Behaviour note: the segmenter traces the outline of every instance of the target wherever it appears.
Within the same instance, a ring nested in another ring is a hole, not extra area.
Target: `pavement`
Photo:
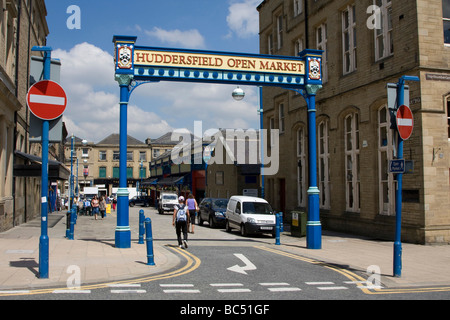
[[[47,279],[39,279],[39,240],[41,232],[39,218],[21,225],[0,234],[0,293],[18,290],[30,290],[44,288],[65,288],[74,275],[73,265],[77,267],[81,282],[81,286],[96,283],[108,283],[167,273],[181,267],[183,258],[174,249],[177,243],[169,214],[159,215],[154,208],[145,208],[145,215],[152,219],[154,259],[155,266],[147,265],[147,251],[146,244],[139,244],[139,211],[141,207],[130,208],[131,248],[124,249],[115,248],[116,213],[112,212],[104,219],[87,216],[79,216],[75,227],[74,240],[66,239],[66,223],[65,212],[49,213],[49,275]],[[385,288],[403,288],[431,286],[450,287],[450,245],[421,245],[402,243],[402,277],[393,277],[393,242],[376,240],[344,234],[322,231],[322,248],[318,250],[306,249],[306,238],[293,237],[287,228],[281,235],[281,245],[275,245],[275,239],[269,237],[243,238],[236,233],[229,234],[219,229],[211,229],[206,226],[196,226],[195,234],[190,236],[190,245],[195,246],[218,245],[218,241],[208,242],[214,232],[223,232],[218,236],[237,241],[224,241],[223,245],[261,245],[309,258],[356,272],[370,276],[368,269],[379,270],[382,284]]]

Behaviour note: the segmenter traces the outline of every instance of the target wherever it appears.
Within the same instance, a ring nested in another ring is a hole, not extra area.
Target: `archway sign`
[[[129,207],[127,185],[127,109],[130,96],[133,90],[141,83],[165,81],[194,82],[263,86],[274,86],[296,91],[302,94],[308,104],[309,173],[308,206],[307,237],[307,247],[311,249],[321,249],[321,224],[319,218],[319,190],[317,186],[316,145],[316,120],[315,99],[316,93],[322,86],[321,57],[323,51],[307,49],[301,52],[299,57],[248,54],[161,48],[136,46],[137,37],[115,35],[113,39],[115,54],[115,78],[120,87],[120,150],[117,225],[115,232],[115,245],[119,248],[129,248],[131,244],[131,234],[129,224]]]

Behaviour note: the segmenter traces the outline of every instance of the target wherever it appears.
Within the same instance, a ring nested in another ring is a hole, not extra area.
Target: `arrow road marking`
[[[244,262],[245,266],[240,267],[242,266],[237,265],[227,268],[227,270],[247,275],[247,272],[245,271],[255,270],[258,268],[257,267],[247,259],[244,255],[235,253],[234,255],[238,258]]]

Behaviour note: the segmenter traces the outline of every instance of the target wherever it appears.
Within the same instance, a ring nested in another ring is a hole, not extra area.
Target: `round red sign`
[[[32,113],[37,117],[43,120],[53,120],[60,117],[63,113],[67,104],[67,97],[63,88],[56,82],[48,80],[44,80],[36,83],[29,89],[27,96],[27,103]]]
[[[413,117],[411,110],[408,106],[402,105],[398,108],[397,112],[396,121],[398,130],[400,137],[404,140],[408,140],[411,135],[413,130],[413,126],[414,122]]]

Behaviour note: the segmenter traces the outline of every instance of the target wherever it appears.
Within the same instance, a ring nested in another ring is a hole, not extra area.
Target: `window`
[[[133,167],[127,167],[127,178],[133,178]]]
[[[89,149],[87,148],[82,148],[82,157],[85,158],[89,157]]]
[[[295,41],[295,42],[294,56],[299,56],[300,54],[303,50],[303,38],[300,38]]]
[[[330,198],[329,175],[329,131],[328,127],[330,121],[326,120],[319,123],[318,128],[318,138],[319,168],[319,179],[320,201],[320,207],[324,209],[330,209]]]
[[[147,156],[145,155],[147,155],[145,151],[140,151],[139,154],[139,161],[141,161],[145,162],[147,160]]]
[[[446,45],[450,45],[450,0],[442,0],[443,21],[444,42]]]
[[[284,104],[282,103],[280,104],[279,105],[279,127],[280,133],[284,133],[285,129],[285,117]]]
[[[268,37],[268,54],[271,55],[273,54],[273,36],[271,33]]]
[[[106,151],[99,151],[99,161],[105,161],[107,160],[106,155]]]
[[[294,17],[300,15],[303,11],[303,0],[293,0],[294,10]]]
[[[133,161],[133,151],[127,151],[127,161]]]
[[[139,177],[142,178],[146,178],[146,167],[139,167]]]
[[[223,185],[224,183],[224,172],[222,171],[217,171],[215,175],[215,181],[216,185]]]
[[[156,158],[160,156],[160,149],[153,149],[153,158]]]
[[[119,171],[119,167],[113,167],[113,178],[119,178],[120,173]]]
[[[277,18],[277,49],[281,49],[283,45],[283,19],[282,15],[279,15]]]
[[[275,139],[273,135],[275,134],[275,131],[272,129],[275,129],[275,118],[273,117],[272,116],[269,120],[270,137],[270,146],[272,147],[274,144]]]
[[[392,135],[393,130],[390,129],[390,116],[386,105],[378,110],[378,165],[379,187],[379,213],[387,215],[395,215],[395,195],[396,183],[392,174],[389,174],[389,161],[393,159],[394,142],[393,133]]]
[[[106,167],[99,167],[99,178],[106,178]]]
[[[328,57],[327,48],[327,25],[324,23],[319,26],[316,30],[316,46],[318,50],[322,50],[324,51],[322,55],[322,80],[323,82],[327,82],[328,78],[327,67],[327,55]]]
[[[376,61],[387,57],[393,54],[394,49],[393,45],[392,28],[392,11],[391,0],[377,0],[376,3],[381,10],[380,15],[381,16],[380,27],[375,29],[375,57]]]
[[[350,113],[345,119],[345,163],[346,195],[346,210],[352,212],[359,212],[360,206],[359,200],[360,192],[360,170],[359,147],[359,121],[357,113]]]
[[[305,138],[305,133],[304,127],[297,130],[297,198],[297,202],[299,207],[306,207],[306,200],[307,198],[306,193],[307,187],[306,182],[307,184],[306,173],[306,161]]]
[[[356,70],[357,66],[356,53],[356,14],[355,5],[351,5],[346,8],[342,13],[342,30],[343,52],[343,73],[347,74]]]
[[[118,151],[113,151],[113,161],[119,161],[120,159],[120,152]]]
[[[448,131],[448,139],[450,139],[450,97],[447,97],[447,102],[446,100],[447,106],[447,115]]]

